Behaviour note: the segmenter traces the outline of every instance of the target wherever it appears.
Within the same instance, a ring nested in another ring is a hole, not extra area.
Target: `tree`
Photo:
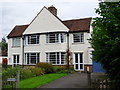
[[[8,47],[8,45],[4,37],[3,37],[0,43],[1,52],[2,51],[7,51]]]
[[[103,63],[103,68],[106,69],[106,73],[110,76],[110,79],[114,81],[119,81],[120,83],[120,68],[119,70],[120,62],[120,2],[101,2],[99,3],[99,7],[100,8],[96,9],[96,13],[101,16],[99,17],[94,18],[93,25],[92,23],[93,29],[93,31],[92,36],[90,40],[91,45],[94,50],[93,54],[94,56],[94,60],[101,63],[102,65]]]

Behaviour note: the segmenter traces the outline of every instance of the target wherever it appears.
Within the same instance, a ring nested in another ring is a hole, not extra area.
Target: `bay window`
[[[59,65],[60,64],[65,64],[65,52],[50,52],[46,53],[46,62],[53,64]]]
[[[35,64],[39,62],[40,62],[40,53],[25,53],[25,62],[24,63],[29,65],[30,64]]]
[[[54,34],[47,34],[46,37],[46,43],[61,43],[65,42],[65,36],[67,36],[63,33],[56,33]]]
[[[39,35],[32,35],[28,36],[25,36],[25,45],[32,44],[39,44]]]

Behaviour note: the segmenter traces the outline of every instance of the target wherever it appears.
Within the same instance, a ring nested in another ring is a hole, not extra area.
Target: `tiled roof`
[[[62,22],[71,30],[69,31],[88,31],[89,33],[91,21],[92,18],[83,18],[85,19],[81,19],[67,20]]]
[[[9,34],[7,37],[9,38],[12,37],[21,37],[23,33],[29,25],[16,25],[13,29]]]
[[[70,32],[73,32],[77,31],[81,32],[79,31],[89,32],[90,28],[91,19],[93,18],[83,18],[85,19],[80,19],[68,20],[62,21],[63,24],[67,26],[70,30]],[[21,37],[23,33],[29,25],[18,25],[20,26],[15,26],[8,36],[8,38],[15,37]]]

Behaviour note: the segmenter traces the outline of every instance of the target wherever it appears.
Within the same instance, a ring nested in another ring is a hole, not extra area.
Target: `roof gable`
[[[66,32],[70,30],[55,16],[45,7],[44,7],[33,20],[23,34],[23,35],[28,34],[41,33],[50,32],[65,31]]]

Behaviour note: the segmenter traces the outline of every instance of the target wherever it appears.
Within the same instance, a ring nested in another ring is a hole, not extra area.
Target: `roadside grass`
[[[27,79],[23,80],[20,81],[20,88],[36,88],[40,86],[44,85],[53,81],[57,79],[67,75],[67,73],[53,73],[51,74],[46,74],[42,76],[39,76]]]

